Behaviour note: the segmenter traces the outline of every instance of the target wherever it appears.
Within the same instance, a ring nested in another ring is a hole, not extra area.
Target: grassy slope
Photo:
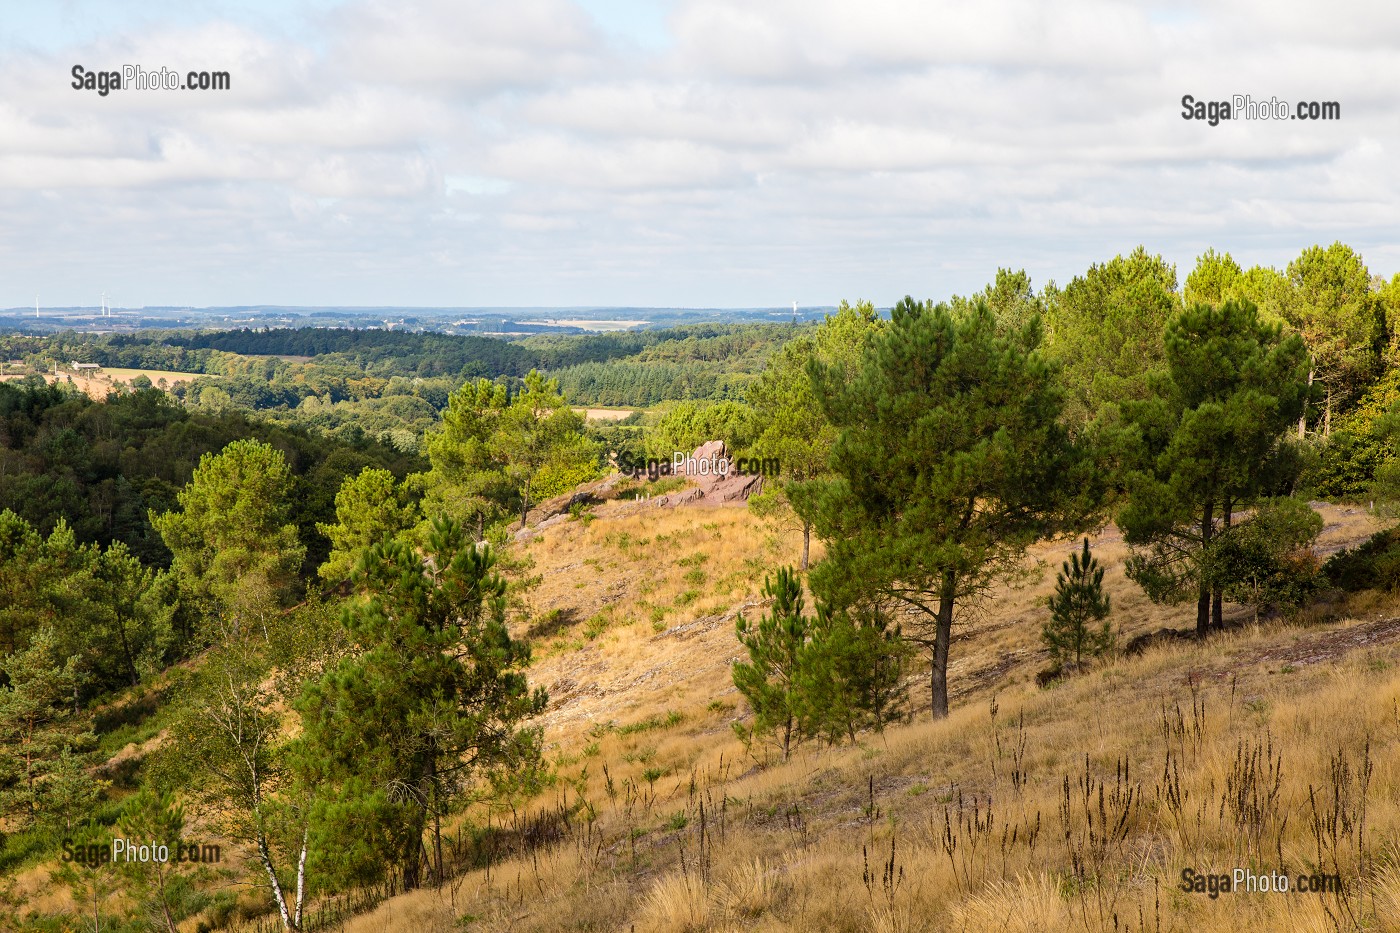
[[[552,692],[545,732],[562,781],[534,803],[533,815],[497,815],[491,867],[465,870],[449,889],[401,895],[349,924],[352,931],[449,929],[464,915],[471,930],[777,930],[1328,929],[1400,927],[1400,762],[1400,646],[1400,607],[1375,597],[1315,613],[1306,625],[1243,625],[1204,644],[1168,639],[1047,691],[1034,687],[1042,600],[1070,544],[1041,547],[1044,571],[1020,590],[1002,592],[957,636],[951,668],[955,712],[943,723],[922,716],[853,747],[804,749],[786,764],[738,743],[728,725],[744,712],[728,678],[736,610],[756,612],[763,571],[796,555],[793,539],[771,535],[742,510],[687,508],[667,512],[619,502],[602,510],[597,521],[555,527],[528,545],[543,583],[535,592],[537,679]],[[1346,893],[1187,895],[1176,889],[1182,869],[1277,868],[1280,861],[1292,877],[1321,863],[1348,883]],[[1189,610],[1151,606],[1122,576],[1123,547],[1111,528],[1098,541],[1122,639],[1188,623]],[[1373,528],[1364,513],[1327,507],[1324,550],[1359,540]],[[911,678],[916,702],[924,703],[926,674]],[[462,860],[483,859],[482,847],[463,846]]]

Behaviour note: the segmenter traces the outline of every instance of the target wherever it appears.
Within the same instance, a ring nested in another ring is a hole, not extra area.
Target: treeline
[[[63,523],[80,543],[123,544],[146,564],[157,568],[169,563],[169,552],[151,527],[148,514],[171,509],[181,486],[188,482],[203,455],[220,450],[236,439],[255,438],[273,445],[288,460],[296,490],[294,521],[312,553],[324,556],[330,545],[315,529],[333,515],[333,498],[344,477],[371,465],[387,468],[402,476],[419,465],[416,457],[360,435],[354,444],[293,427],[273,425],[232,409],[213,413],[185,408],[157,389],[113,395],[105,402],[97,402],[62,385],[47,385],[33,378],[23,383],[0,382],[0,511],[10,510],[45,535]]]
[[[392,331],[323,328],[249,329],[209,333],[177,332],[107,335],[61,333],[44,339],[0,334],[0,357],[24,359],[43,369],[77,360],[106,366],[191,372],[212,377],[170,387],[171,393],[190,407],[213,414],[234,409],[270,413],[279,423],[307,426],[355,443],[357,431],[407,451],[417,451],[425,431],[445,407],[450,393],[464,381],[483,377],[511,383],[533,369],[554,375],[569,400],[576,405],[649,407],[666,401],[738,399],[773,349],[792,336],[794,328],[778,324],[700,324],[669,329],[570,336],[537,336],[514,342],[506,339]]]
[[[383,330],[306,327],[247,329],[166,337],[164,342],[175,348],[208,349],[244,355],[336,356],[367,371],[382,375],[424,376],[451,375],[460,378],[522,376],[538,364],[531,354],[512,342],[492,338]]]
[[[843,616],[850,649],[845,670],[876,671],[894,617],[903,623],[902,638],[928,652],[932,714],[946,716],[952,625],[994,585],[1018,574],[1028,546],[1038,540],[1080,533],[1115,520],[1131,550],[1126,573],[1154,602],[1194,604],[1196,631],[1204,636],[1222,627],[1226,601],[1263,611],[1295,609],[1328,585],[1385,576],[1399,549],[1387,538],[1364,555],[1320,567],[1310,548],[1323,526],[1305,497],[1368,494],[1390,509],[1400,502],[1400,403],[1394,373],[1400,358],[1400,278],[1373,278],[1356,252],[1339,243],[1307,249],[1283,271],[1242,268],[1228,255],[1208,250],[1179,288],[1175,267],[1141,249],[1091,268],[1066,286],[1034,291],[1026,274],[1003,269],[983,292],[938,303],[904,298],[885,322],[869,304],[847,306],[776,353],[741,405],[677,406],[652,434],[694,441],[693,428],[705,422],[736,450],[782,463],[782,476],[749,505],[802,527],[804,569],[810,536],[825,542],[825,557],[811,569],[809,584],[819,603],[816,623],[792,606],[739,633],[751,657],[734,672],[763,732],[776,733],[785,752],[795,734],[831,729],[810,711],[831,708],[832,658],[827,631]],[[1113,641],[1088,545],[1063,570],[1045,639],[1059,665],[1072,667]],[[871,705],[871,683],[851,679],[836,699],[878,725],[891,704]]]

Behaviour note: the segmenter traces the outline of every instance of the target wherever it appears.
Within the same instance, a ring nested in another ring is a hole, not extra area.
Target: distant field
[[[171,385],[182,382],[191,382],[204,374],[171,371],[139,369],[115,368],[103,368],[98,376],[109,376],[114,381],[129,382],[139,376],[145,374],[154,384],[163,378]]]
[[[633,409],[583,408],[574,408],[576,412],[583,414],[587,420],[606,421],[621,421],[634,413]]]
[[[149,369],[105,368],[92,375],[61,371],[56,375],[49,371],[42,374],[48,383],[69,382],[93,399],[102,399],[118,384],[130,384],[137,376],[146,375],[157,387],[163,378],[167,387],[199,378],[203,374]]]

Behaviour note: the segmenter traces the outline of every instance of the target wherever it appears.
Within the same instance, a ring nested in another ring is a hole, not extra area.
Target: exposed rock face
[[[729,457],[723,441],[709,441],[697,448],[693,455],[677,468],[674,475],[686,476],[695,484],[694,488],[663,497],[664,504],[671,505],[699,501],[709,504],[741,503],[762,489],[762,475],[740,475],[735,471],[733,460]]]

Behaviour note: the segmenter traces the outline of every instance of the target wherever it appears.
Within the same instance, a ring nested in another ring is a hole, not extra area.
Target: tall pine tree
[[[539,734],[520,723],[545,709],[544,691],[530,690],[523,670],[529,659],[528,645],[511,639],[505,625],[505,582],[494,570],[495,559],[489,548],[475,546],[459,522],[435,519],[424,556],[398,540],[385,540],[366,552],[352,582],[362,596],[346,609],[342,619],[358,650],[318,679],[308,682],[296,706],[302,715],[301,765],[306,781],[324,786],[330,802],[320,812],[326,852],[342,841],[358,847],[365,858],[398,872],[406,889],[417,887],[424,879],[421,854],[430,829],[433,877],[442,880],[441,820],[462,790],[489,773],[533,768],[540,760]],[[372,864],[339,867],[363,876]]]
[[[1287,479],[1278,472],[1289,468],[1280,444],[1283,431],[1299,417],[1308,394],[1308,353],[1298,336],[1283,337],[1281,326],[1262,323],[1252,303],[1229,300],[1218,306],[1199,304],[1175,314],[1166,327],[1167,369],[1154,398],[1123,406],[1138,441],[1133,465],[1125,477],[1130,499],[1117,517],[1125,539],[1134,549],[1127,572],[1156,601],[1169,603],[1196,597],[1198,634],[1221,624],[1224,581],[1210,579],[1206,571],[1211,545],[1218,533],[1230,527],[1233,514]]]
[[[891,323],[873,343],[856,378],[816,366],[813,372],[824,411],[839,431],[832,455],[833,479],[813,482],[799,497],[799,508],[827,543],[827,556],[812,569],[812,586],[835,607],[869,604],[909,609],[904,635],[930,651],[932,713],[939,719],[948,713],[947,661],[957,608],[979,598],[996,580],[1019,569],[1026,548],[1037,539],[1079,526],[1096,499],[1093,469],[1061,424],[1062,398],[1054,366],[1041,355],[1039,318],[1033,317],[1018,331],[1001,333],[994,314],[981,301],[960,312],[906,298],[893,309]]]

